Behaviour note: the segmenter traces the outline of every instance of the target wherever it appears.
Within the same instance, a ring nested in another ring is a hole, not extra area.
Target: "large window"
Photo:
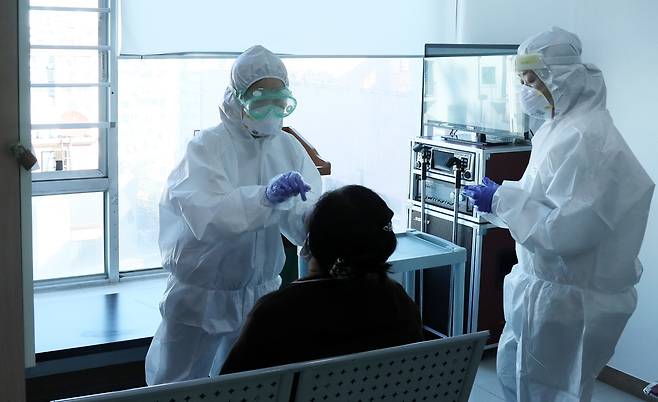
[[[422,75],[422,58],[286,58],[291,88],[299,102],[298,109],[283,123],[295,128],[315,146],[323,157],[332,163],[333,174],[324,180],[326,190],[345,184],[362,184],[378,191],[395,211],[394,223],[397,230],[407,227],[406,201],[408,192],[409,144],[411,138],[420,133],[420,110]],[[220,124],[218,108],[229,80],[232,59],[183,58],[173,59],[125,59],[118,62],[120,80],[118,105],[119,137],[119,254],[120,270],[125,271],[161,266],[157,242],[157,204],[168,173],[184,154],[186,144],[197,130]]]
[[[158,202],[168,174],[183,155],[186,144],[198,130],[220,124],[218,108],[229,80],[232,58],[117,58],[114,47],[114,0],[30,0],[30,59],[32,143],[39,166],[33,172],[33,212],[34,278],[42,284],[86,280],[118,281],[123,273],[161,267],[157,242],[158,226]],[[298,109],[284,123],[300,131],[332,164],[333,174],[324,180],[326,190],[348,183],[365,184],[381,193],[396,213],[394,223],[397,230],[407,226],[406,204],[408,180],[409,139],[419,133],[422,72],[422,58],[324,58],[285,58],[292,90],[299,102]]]
[[[115,68],[112,33],[113,0],[31,0],[29,17],[30,45],[31,138],[38,165],[33,171],[33,236],[34,278],[38,281],[49,281],[75,277],[91,277],[116,280],[119,275],[112,257],[117,245],[110,229],[116,221],[116,140],[112,103],[115,95]]]

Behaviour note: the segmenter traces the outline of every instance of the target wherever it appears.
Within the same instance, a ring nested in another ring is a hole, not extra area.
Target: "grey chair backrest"
[[[311,362],[301,368],[297,385],[293,388],[294,401],[301,402],[358,401],[407,401],[464,402],[468,401],[485,343],[488,337],[488,331],[449,338],[423,342]]]
[[[61,400],[60,402],[213,402],[247,402],[251,401],[270,402],[289,402],[294,371],[283,369],[274,371],[267,369],[231,374],[212,378],[180,382],[94,395]]]
[[[60,402],[274,402],[387,401],[467,402],[489,332],[476,333],[336,357],[202,379],[61,400]]]

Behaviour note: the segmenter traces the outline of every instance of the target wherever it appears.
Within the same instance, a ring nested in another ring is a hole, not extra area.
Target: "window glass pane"
[[[84,193],[74,194],[33,197],[32,209],[33,237],[34,279],[39,280],[96,274],[103,274],[104,267],[103,193]]]
[[[99,81],[99,52],[96,50],[66,50],[32,49],[30,52],[30,75],[31,83],[94,83]]]
[[[30,10],[30,45],[65,45],[88,46],[95,46],[99,45],[99,13],[95,12],[81,12],[77,11],[73,12],[36,10]]]
[[[77,123],[95,123],[99,121],[99,88],[89,87],[78,88],[64,87],[58,87],[54,88],[31,88],[31,124]]]
[[[195,129],[215,125],[219,122],[218,106],[227,82],[232,60],[187,59],[183,60],[165,59],[137,60],[119,60],[119,142],[119,249],[120,269],[124,271],[147,268],[160,267],[161,263],[157,240],[158,230],[158,201],[167,175],[184,152],[186,143],[192,136]]]
[[[299,102],[297,110],[283,123],[295,128],[316,147],[321,156],[332,163],[332,175],[324,179],[325,191],[347,184],[359,184],[371,188],[382,196],[394,212],[393,224],[396,231],[407,228],[407,206],[409,171],[409,139],[420,134],[421,95],[422,85],[422,58],[380,59],[364,58],[342,59],[284,59],[287,67],[292,90]],[[340,111],[328,115],[326,111]]]
[[[32,6],[62,7],[74,7],[95,8],[99,7],[99,0],[30,0],[29,4]]]
[[[394,223],[396,231],[407,227],[406,199],[408,195],[409,139],[420,134],[422,71],[422,59],[382,59],[378,58],[304,59],[284,59],[288,68],[291,89],[299,103],[297,109],[284,123],[295,128],[312,143],[323,157],[332,163],[332,175],[324,179],[326,190],[347,184],[363,184],[380,193],[395,212]],[[157,247],[157,203],[167,175],[184,153],[186,144],[193,136],[193,131],[219,124],[218,108],[229,80],[232,60],[184,59],[152,59],[148,60],[120,59],[119,64],[119,150],[120,256],[122,269],[133,268],[146,267],[159,266],[159,255]],[[340,112],[327,114],[327,110]]]
[[[89,128],[85,129],[64,129],[32,130],[32,145],[38,160],[39,170],[32,170],[33,174],[39,172],[99,169],[99,128]]]

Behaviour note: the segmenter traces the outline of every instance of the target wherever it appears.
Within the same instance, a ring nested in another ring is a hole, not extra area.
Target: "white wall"
[[[120,54],[152,54],[186,52],[240,52],[257,42],[277,53],[301,55],[423,55],[423,43],[445,42],[455,36],[455,0],[414,0],[381,2],[377,0],[345,0],[317,1],[297,0],[275,1],[257,0],[248,2],[207,0],[184,1],[174,0],[120,0]]]
[[[654,181],[658,183],[658,128],[654,122],[658,113],[658,81],[648,78],[655,77],[658,64],[658,2],[651,0],[614,1],[578,0],[575,14],[581,17],[575,31],[579,34],[583,43],[585,60],[591,60],[601,68],[605,75],[608,89],[608,107],[620,131]],[[610,365],[620,370],[648,381],[658,379],[658,281],[658,194],[654,194],[649,223],[640,257],[645,269],[638,288],[639,304],[622,337]]]
[[[608,107],[621,133],[654,181],[658,183],[658,128],[655,121],[658,114],[658,13],[658,2],[654,0],[579,0],[575,1],[559,0],[550,3],[528,0],[460,0],[458,36],[465,43],[519,43],[528,36],[556,25],[579,34],[583,44],[583,60],[597,64],[604,72],[608,89]],[[612,367],[647,381],[658,379],[658,327],[656,310],[658,303],[658,195],[654,194],[649,223],[640,257],[645,269],[638,287],[639,304],[618,345],[616,353],[610,363]]]
[[[553,25],[558,25],[566,29],[572,26],[573,6],[573,0],[553,0],[549,2],[542,2],[535,0],[458,0],[458,40],[462,43],[500,43],[517,44],[527,37],[546,29]]]

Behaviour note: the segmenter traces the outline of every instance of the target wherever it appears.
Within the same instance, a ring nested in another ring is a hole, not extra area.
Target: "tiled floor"
[[[495,353],[488,352],[484,356],[479,368],[469,402],[495,402],[504,401],[503,395],[498,382],[496,375]],[[642,400],[634,397],[623,392],[604,383],[597,381],[593,397],[592,402],[641,402]]]

